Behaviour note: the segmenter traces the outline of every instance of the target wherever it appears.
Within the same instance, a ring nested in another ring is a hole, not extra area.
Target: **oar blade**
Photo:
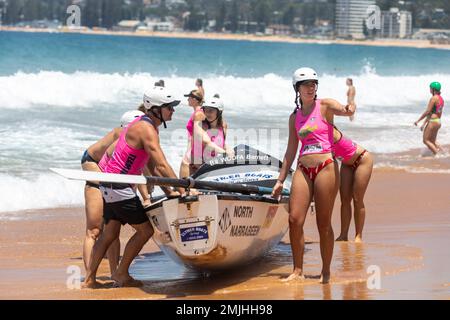
[[[146,184],[147,182],[146,178],[141,175],[133,175],[117,174],[88,171],[68,169],[54,168],[50,168],[50,170],[68,179],[77,180],[92,181],[96,181],[113,183],[136,184]]]

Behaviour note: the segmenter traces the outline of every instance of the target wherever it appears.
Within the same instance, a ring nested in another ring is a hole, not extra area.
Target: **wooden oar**
[[[50,170],[66,178],[75,180],[94,181],[127,184],[145,184],[149,183],[155,185],[188,188],[192,188],[212,190],[227,192],[233,192],[247,194],[272,194],[272,188],[258,186],[245,184],[195,180],[191,178],[181,179],[170,178],[151,176],[136,175],[116,174],[79,170],[54,168],[50,168]],[[289,196],[289,190],[284,189],[281,195]]]

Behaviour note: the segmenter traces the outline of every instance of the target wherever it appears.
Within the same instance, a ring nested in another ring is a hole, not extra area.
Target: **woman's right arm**
[[[89,153],[95,160],[99,161],[103,155],[109,147],[112,144],[118,139],[122,130],[122,128],[114,128],[112,130],[99,140],[88,148]]]
[[[284,182],[288,174],[296,155],[298,147],[298,141],[297,134],[295,126],[295,120],[296,114],[292,113],[289,119],[289,136],[288,143],[279,176],[275,185],[272,193],[272,197],[278,198],[282,190]]]
[[[417,126],[418,123],[428,115],[431,113],[432,109],[435,104],[435,97],[432,97],[429,101],[427,108],[423,114],[422,113],[421,117],[413,124]]]

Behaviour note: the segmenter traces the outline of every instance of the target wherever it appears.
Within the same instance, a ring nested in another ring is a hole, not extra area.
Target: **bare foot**
[[[296,280],[300,281],[304,281],[305,279],[304,275],[300,272],[294,272],[286,278],[281,280],[283,282],[288,282]]]
[[[334,241],[348,241],[348,237],[347,236],[345,237],[341,235]]]
[[[114,273],[111,277],[112,280],[114,280],[114,287],[139,287],[143,286],[143,282],[135,279],[131,277],[131,276],[127,274],[125,275],[121,275]]]
[[[87,289],[96,289],[100,287],[101,285],[94,279],[90,279],[86,278],[82,286],[82,288]]]
[[[354,243],[362,243],[363,241],[361,236],[358,235],[356,236],[354,241],[356,242]]]
[[[121,282],[115,281],[113,287],[117,288],[124,287],[141,287],[143,286],[143,282],[132,278],[131,279]]]
[[[319,282],[321,284],[325,284],[329,283],[330,279],[330,274],[321,274]]]

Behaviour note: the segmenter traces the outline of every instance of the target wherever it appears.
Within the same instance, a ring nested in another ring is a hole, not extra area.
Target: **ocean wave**
[[[152,86],[160,77],[147,73],[124,74],[116,73],[109,74],[90,72],[65,73],[57,71],[41,71],[37,73],[18,72],[13,75],[0,77],[0,108],[21,108],[25,109],[43,105],[64,108],[92,108],[101,105],[130,103],[134,105],[141,100],[143,92]],[[443,85],[443,96],[449,95],[450,74],[426,74],[419,76],[384,76],[377,74],[375,69],[368,66],[358,74],[349,75],[354,81],[357,92],[357,106],[363,108],[370,106],[374,107],[393,108],[404,106],[418,105],[424,107],[430,96],[427,87],[431,81],[440,81]],[[267,74],[262,77],[253,78],[213,75],[203,79],[207,93],[213,94],[220,93],[228,110],[232,112],[241,112],[243,106],[251,111],[262,108],[273,113],[287,106],[293,106],[294,96],[290,79],[274,74]],[[346,102],[346,92],[345,77],[325,74],[320,77],[319,97],[331,97],[343,102]],[[193,88],[194,80],[190,78],[174,76],[164,78],[167,86],[173,89],[182,98],[182,94]]]
[[[39,209],[60,207],[67,206],[80,206],[84,204],[84,182],[80,181],[74,181],[68,180],[50,173],[44,174],[30,174],[30,178],[26,178],[14,176],[7,174],[0,174],[0,193],[2,197],[0,204],[0,212],[7,212],[31,209]]]

